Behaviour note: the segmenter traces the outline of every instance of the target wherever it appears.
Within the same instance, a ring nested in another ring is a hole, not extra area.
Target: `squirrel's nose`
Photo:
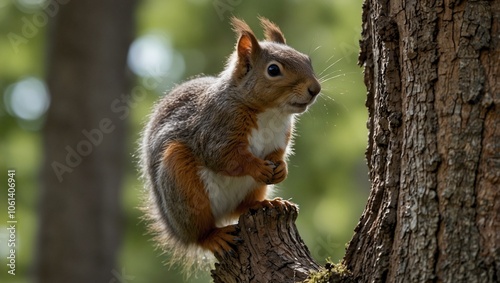
[[[315,96],[321,91],[321,86],[317,80],[314,80],[312,84],[308,87],[308,91],[310,95],[314,97]]]

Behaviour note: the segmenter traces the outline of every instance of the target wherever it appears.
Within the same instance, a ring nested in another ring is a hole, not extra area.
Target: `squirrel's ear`
[[[266,18],[262,17],[258,17],[264,30],[265,39],[268,41],[276,42],[277,43],[286,44],[286,40],[283,34],[277,25],[272,22]]]
[[[249,59],[257,55],[260,50],[260,48],[259,44],[253,33],[246,32],[242,32],[240,36],[237,45],[238,58],[247,58]]]
[[[247,24],[243,21],[234,17],[231,20],[233,26],[233,30],[239,35],[238,41],[236,47],[238,58],[238,62],[241,70],[244,74],[250,70],[248,68],[252,66],[255,60],[259,57],[260,53],[260,47],[259,43],[254,34]]]

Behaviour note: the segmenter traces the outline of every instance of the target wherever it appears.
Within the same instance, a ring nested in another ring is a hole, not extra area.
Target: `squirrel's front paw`
[[[256,173],[252,175],[256,181],[267,184],[272,184],[273,177],[276,166],[272,161],[266,160],[259,164],[257,169]]]
[[[273,173],[272,179],[270,183],[272,184],[276,184],[282,182],[287,176],[287,165],[285,161],[279,161],[275,163],[275,167],[276,166]]]

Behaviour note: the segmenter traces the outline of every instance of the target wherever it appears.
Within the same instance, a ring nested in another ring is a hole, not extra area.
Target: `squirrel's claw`
[[[281,182],[286,178],[288,173],[287,169],[287,165],[285,161],[279,161],[275,163],[275,167],[273,175],[271,182],[272,184],[276,184]]]
[[[266,208],[273,208],[278,207],[284,210],[286,210],[290,208],[296,207],[296,205],[289,201],[278,197],[271,200],[266,199],[258,202],[253,206],[250,209],[256,210]]]
[[[272,184],[273,177],[276,166],[272,161],[266,160],[259,165],[258,170],[258,174],[256,180],[266,184]]]
[[[204,248],[209,250],[217,257],[224,257],[225,254],[236,255],[233,247],[242,242],[242,239],[235,235],[238,231],[237,225],[230,225],[223,227],[214,229],[209,235],[202,240],[201,245]]]

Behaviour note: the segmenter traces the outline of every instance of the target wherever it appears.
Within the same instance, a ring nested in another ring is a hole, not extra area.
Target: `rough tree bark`
[[[128,47],[133,37],[133,16],[134,0],[115,1],[106,0],[92,1],[52,1],[55,17],[50,19],[47,80],[51,96],[51,104],[43,132],[44,156],[41,180],[39,229],[37,237],[37,254],[35,262],[35,282],[57,283],[62,282],[112,282],[121,237],[120,222],[121,218],[120,195],[125,149],[125,119],[112,112],[111,106],[113,101],[128,93],[128,80],[126,74],[126,59]]]
[[[369,110],[369,142],[366,155],[369,166],[372,186],[368,203],[347,251],[344,261],[359,282],[500,282],[500,110],[500,32],[499,27],[500,1],[390,1],[366,0],[363,9],[363,31],[361,45],[360,61],[365,67],[365,81],[368,92],[367,106]]]
[[[284,283],[302,281],[306,279],[311,271],[317,271],[321,268],[312,258],[309,251],[302,240],[295,226],[298,210],[297,206],[282,200],[271,202],[269,206],[258,209],[252,209],[247,213],[240,217],[238,225],[239,229],[238,235],[242,240],[243,245],[236,245],[234,254],[227,254],[223,257],[217,256],[219,262],[211,273],[215,283],[260,282],[279,282]]]
[[[365,83],[368,91],[366,105],[369,111],[369,140],[366,154],[371,182],[371,194],[342,262],[351,276],[343,277],[334,282],[482,282],[500,282],[500,0],[488,1],[416,1],[365,0],[363,8],[363,28],[361,44],[360,63],[365,67]],[[244,243],[249,251],[260,244],[261,238],[257,237]],[[267,282],[264,277],[256,278],[249,274],[250,282]],[[288,250],[262,250],[257,252],[281,254]],[[249,270],[246,262],[240,259],[238,270]],[[279,273],[280,269],[262,265],[271,273]],[[283,282],[296,282],[290,276]],[[268,219],[262,223],[273,223]]]

